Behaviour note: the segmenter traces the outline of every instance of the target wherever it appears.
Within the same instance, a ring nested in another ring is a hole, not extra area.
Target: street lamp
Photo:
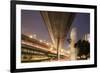
[[[53,49],[53,47],[51,47],[50,50],[51,52]]]
[[[49,45],[49,43],[45,43],[48,45]]]
[[[63,48],[62,50],[61,48],[61,52],[64,52]]]
[[[41,42],[43,42],[43,40],[38,40]]]
[[[29,38],[33,38],[32,34],[31,36],[30,34]]]

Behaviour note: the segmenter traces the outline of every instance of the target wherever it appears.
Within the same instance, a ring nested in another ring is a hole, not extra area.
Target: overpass
[[[22,53],[21,57],[21,61],[22,63],[25,62],[33,62],[48,61],[57,60],[57,54],[56,56],[57,52],[56,50],[53,46],[52,48],[52,45],[48,45],[44,42],[41,42],[37,39],[31,38],[27,36],[22,34],[21,40],[22,38],[21,43],[21,55]],[[63,52],[62,50],[60,55],[62,59],[65,58],[67,59],[68,57],[67,53],[63,50]]]
[[[73,20],[75,16],[75,13],[67,12],[60,12],[46,11],[42,11],[40,12],[44,20],[46,26],[47,26],[50,36],[52,40],[52,42],[57,51],[57,53],[58,61],[60,58],[60,49],[63,48],[63,45],[67,35],[69,31]]]

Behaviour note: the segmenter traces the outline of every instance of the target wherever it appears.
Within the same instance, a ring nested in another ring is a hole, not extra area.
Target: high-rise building
[[[90,42],[90,34],[88,33],[86,34],[84,34],[82,40],[85,40]]]
[[[70,36],[71,40],[70,47],[70,54],[71,52],[70,56],[71,54],[70,60],[76,60],[77,56],[77,50],[74,46],[77,41],[77,29],[76,28],[72,28]]]

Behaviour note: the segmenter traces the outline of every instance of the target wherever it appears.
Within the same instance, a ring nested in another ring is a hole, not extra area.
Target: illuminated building
[[[71,52],[70,56],[71,54],[70,60],[76,60],[77,55],[77,51],[75,47],[74,46],[77,41],[77,29],[76,28],[72,28],[70,36],[71,40],[70,47],[70,54]]]
[[[85,40],[90,42],[90,34],[86,33],[88,34],[84,34],[82,40]]]

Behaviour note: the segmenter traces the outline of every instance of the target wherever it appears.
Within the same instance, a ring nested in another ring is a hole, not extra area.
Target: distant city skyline
[[[49,34],[48,31],[47,27],[46,27],[42,17],[39,11],[29,10],[22,10],[21,13],[21,26],[22,34],[31,35],[32,35],[36,34],[38,39],[47,40],[49,42],[51,42],[51,39]],[[76,15],[72,23],[71,28],[75,27],[76,29],[77,27],[78,35],[78,39],[81,39],[84,34],[89,33],[90,33],[90,14],[88,13],[76,13]],[[67,38],[65,41],[65,42],[64,46],[67,47],[68,46],[67,39],[68,39],[70,38],[70,31],[66,37]]]

